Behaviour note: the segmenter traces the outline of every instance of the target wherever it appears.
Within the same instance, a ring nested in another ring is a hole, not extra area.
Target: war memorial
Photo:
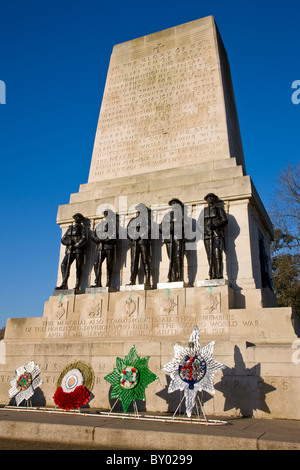
[[[92,394],[86,403],[90,408],[110,410],[112,403],[113,378],[109,381],[116,365],[121,362],[128,389],[139,383],[139,373],[121,358],[136,357],[153,374],[145,385],[145,401],[137,400],[137,406],[148,412],[172,413],[180,401],[180,390],[167,393],[172,381],[166,370],[174,354],[174,343],[186,348],[194,328],[198,327],[200,345],[204,347],[215,340],[214,357],[223,367],[216,371],[213,380],[215,394],[205,392],[203,398],[206,414],[214,416],[252,416],[264,418],[300,419],[300,367],[292,358],[292,347],[300,332],[299,322],[290,308],[278,308],[272,286],[270,259],[270,247],[273,237],[272,224],[246,168],[228,58],[213,17],[211,16],[116,45],[112,51],[96,134],[88,182],[80,185],[78,193],[71,194],[69,203],[58,207],[57,222],[62,231],[61,246],[56,285],[50,287],[42,317],[8,319],[4,338],[0,346],[0,404],[7,404],[16,369],[33,361],[39,371],[31,365],[32,383],[40,376],[32,401],[34,405],[55,406],[53,398],[58,386],[72,387],[84,379],[89,381]],[[199,359],[193,382],[198,383],[205,376],[208,366]],[[21,390],[20,381],[15,381],[11,398]],[[181,378],[188,382],[192,378],[184,375],[182,366]]]

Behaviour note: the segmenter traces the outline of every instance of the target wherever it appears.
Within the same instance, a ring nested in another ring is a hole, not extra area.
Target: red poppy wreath
[[[77,409],[87,404],[91,397],[91,393],[94,383],[94,372],[90,365],[82,361],[78,361],[70,364],[63,369],[57,382],[57,388],[53,397],[55,404],[60,408],[68,411],[72,409]]]

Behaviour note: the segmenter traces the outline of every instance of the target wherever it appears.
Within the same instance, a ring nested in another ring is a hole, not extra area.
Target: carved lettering
[[[181,39],[179,45],[170,40],[138,48],[133,56],[125,51],[121,56],[113,53],[107,79],[93,154],[89,182],[116,176],[125,176],[129,173],[168,168],[202,161],[212,155],[216,156],[224,151],[223,143],[227,138],[225,120],[220,119],[220,102],[223,98],[219,91],[219,76],[216,71],[214,52],[215,47],[212,34],[207,32],[206,38],[199,41],[199,32]]]

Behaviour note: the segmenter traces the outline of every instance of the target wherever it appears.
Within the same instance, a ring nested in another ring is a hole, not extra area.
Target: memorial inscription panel
[[[208,160],[212,156],[216,159],[229,157],[227,127],[215,27],[214,22],[201,20],[184,25],[178,33],[175,28],[147,36],[145,42],[143,37],[115,47],[112,54],[101,109],[90,171],[89,182],[99,181],[109,178],[180,166]]]
[[[42,338],[51,340],[82,339],[104,340],[106,338],[124,338],[146,336],[165,337],[181,337],[197,325],[199,326],[199,331],[201,335],[227,336],[231,331],[231,334],[245,329],[257,328],[259,324],[259,320],[247,321],[241,319],[233,313],[227,314],[218,313],[220,314],[178,314],[158,315],[149,317],[141,316],[107,318],[97,317],[93,317],[66,319],[44,320],[38,328],[34,323],[31,327],[30,322],[25,325],[23,330],[19,329],[19,336],[23,339],[29,341],[38,335]]]

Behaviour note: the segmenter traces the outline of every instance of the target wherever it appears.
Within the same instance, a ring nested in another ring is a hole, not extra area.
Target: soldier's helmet
[[[73,219],[78,218],[82,221],[83,221],[85,217],[80,213],[77,213],[73,215]]]
[[[173,204],[177,204],[181,206],[182,208],[184,204],[178,199],[176,198],[171,199],[168,203],[171,207]]]
[[[207,202],[208,198],[213,198],[216,203],[219,199],[218,196],[217,196],[213,193],[209,193],[204,197],[204,201],[205,199]]]

